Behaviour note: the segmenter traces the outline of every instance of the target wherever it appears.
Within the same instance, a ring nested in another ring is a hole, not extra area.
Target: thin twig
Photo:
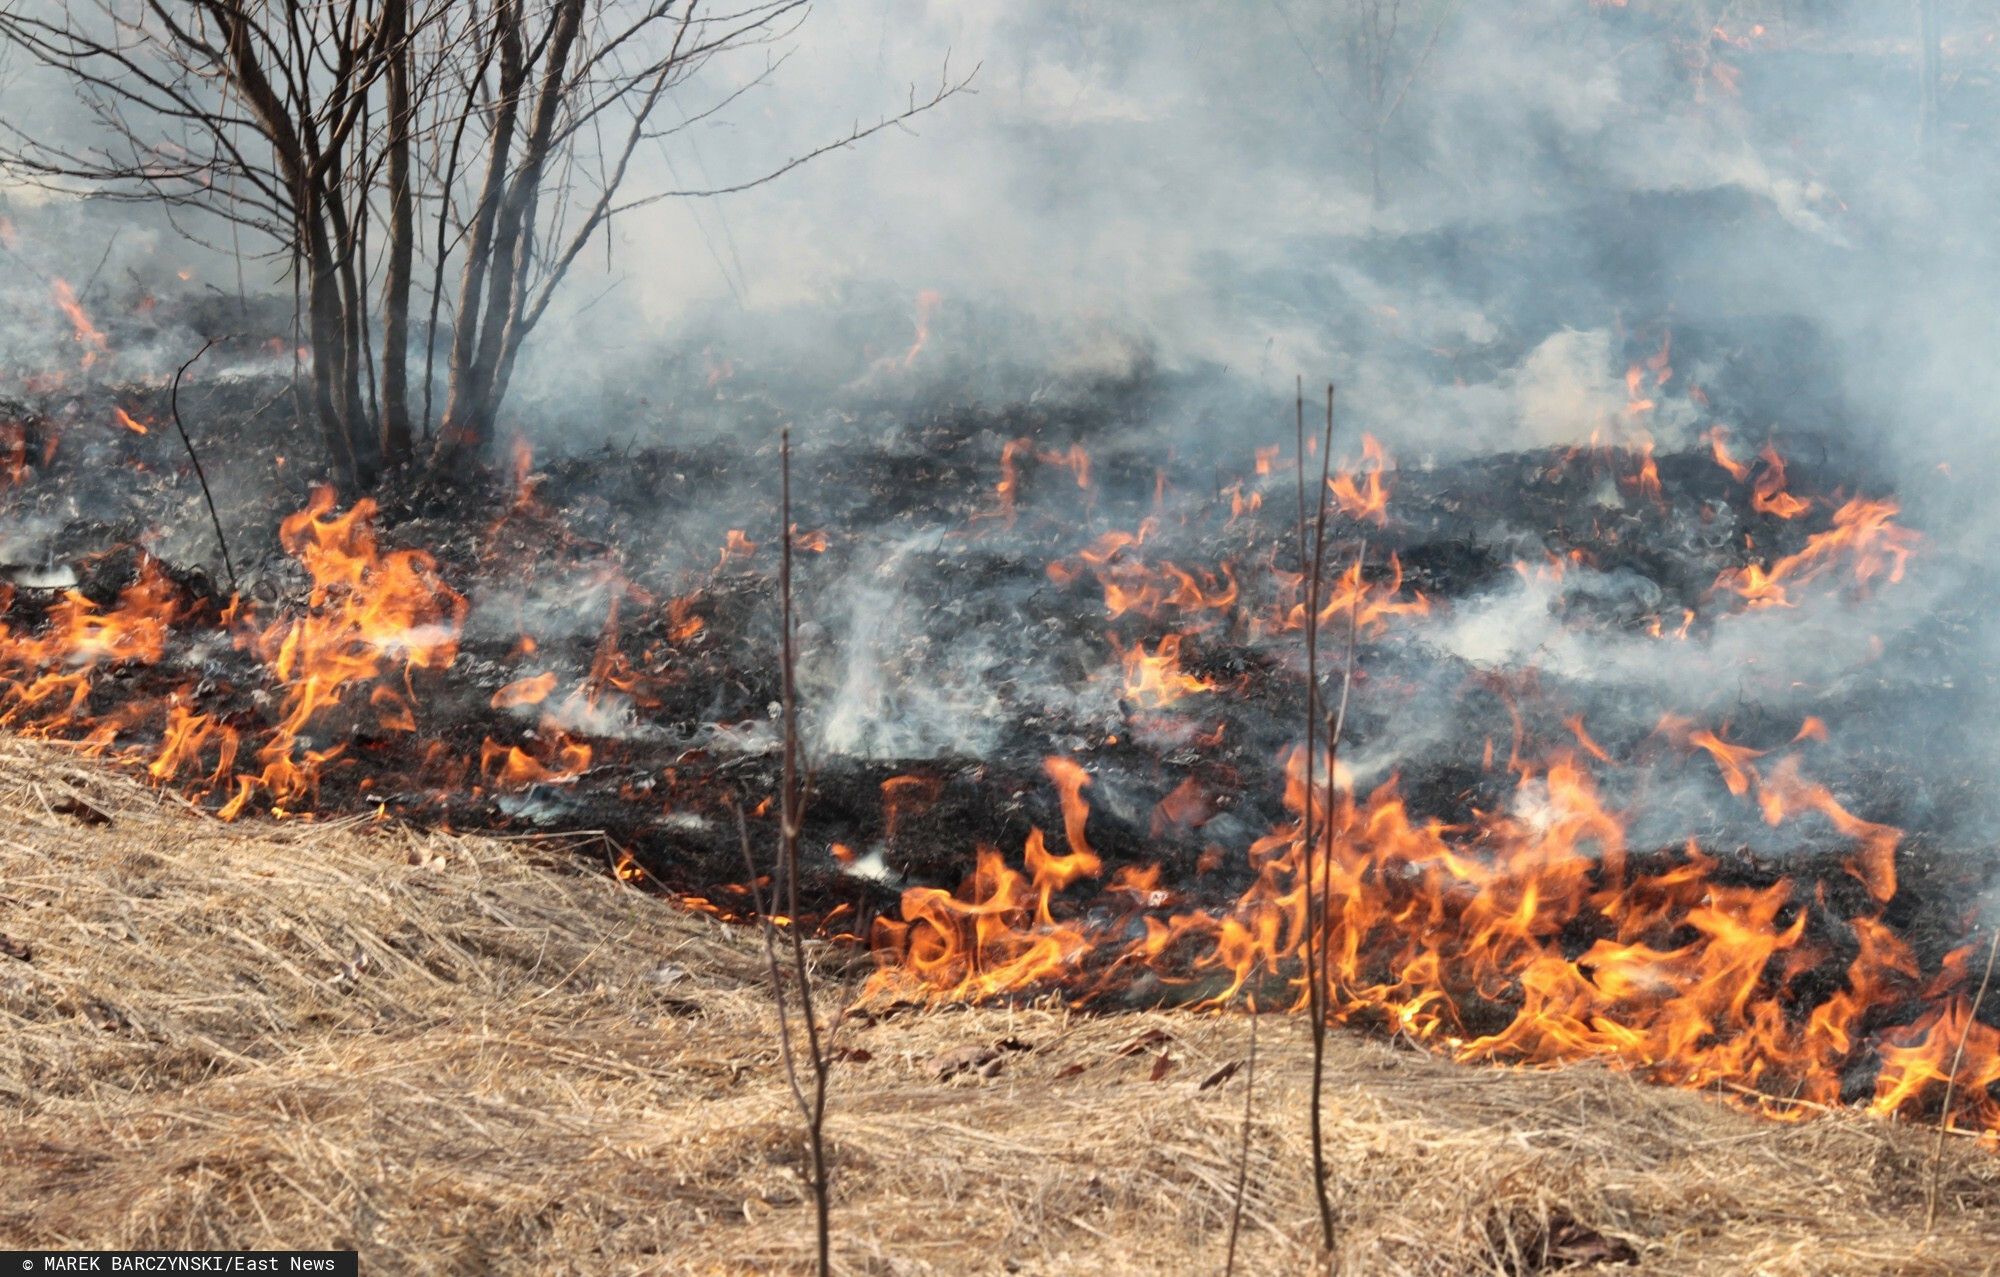
[[[1309,1009],[1314,1016],[1319,1015],[1318,988],[1312,976],[1315,966],[1316,930],[1311,924],[1310,851],[1314,830],[1311,772],[1317,718],[1317,679],[1311,676],[1315,661],[1317,610],[1309,581],[1313,557],[1308,533],[1311,526],[1306,507],[1306,441],[1303,404],[1303,377],[1295,378],[1295,420],[1297,467],[1295,477],[1298,510],[1297,539],[1304,612],[1303,621],[1308,666],[1305,745],[1308,771],[1300,827],[1301,871],[1307,875],[1307,923],[1302,941]]]
[[[804,805],[796,697],[796,629],[792,590],[793,551],[791,506],[790,427],[781,433],[781,522],[780,526],[781,676],[783,731],[783,792],[781,802],[781,845],[785,871],[792,953],[813,1077],[812,1103],[806,1114],[816,1216],[818,1273],[823,1277],[830,1276],[830,1190],[824,1133],[831,1055],[831,1040],[823,1041],[812,994],[812,980],[806,955],[799,912],[799,849]]]
[[[802,772],[796,698],[796,631],[792,595],[792,569],[789,428],[782,434],[781,455],[780,656],[782,693],[783,771],[780,798],[780,840],[771,898],[766,901],[741,806],[732,805],[738,826],[740,848],[754,910],[760,926],[773,999],[779,1022],[779,1046],[786,1082],[805,1125],[809,1157],[808,1183],[815,1203],[817,1272],[823,1277],[830,1277],[830,1175],[824,1133],[830,1074],[840,1017],[822,1031],[815,1004],[813,977],[804,942],[799,907],[799,848],[807,780]],[[788,979],[796,983],[806,1057],[811,1079],[810,1095],[804,1081],[785,988]],[[782,904],[789,935],[791,970],[786,973],[779,957],[775,911]]]
[[[1325,429],[1321,446],[1321,473],[1317,489],[1305,619],[1307,658],[1306,748],[1302,854],[1306,880],[1306,975],[1312,1021],[1312,1070],[1309,1110],[1313,1186],[1321,1224],[1323,1249],[1331,1254],[1336,1241],[1334,1211],[1327,1187],[1324,1139],[1324,1069],[1331,991],[1326,962],[1330,938],[1324,933],[1329,915],[1332,790],[1331,758],[1328,764],[1326,820],[1315,829],[1315,782],[1320,711],[1318,667],[1318,615],[1323,589],[1326,554],[1326,527],[1334,415],[1334,387],[1329,383]],[[1303,431],[1302,394],[1299,407],[1301,435]],[[1301,454],[1301,488],[1303,484],[1304,458]]]
[[[1934,1229],[1938,1205],[1942,1159],[1946,1130],[1950,1125],[1955,1086],[1969,1036],[1992,978],[1997,958],[2000,958],[2000,929],[1996,927],[1981,980],[1967,1015],[1966,1023],[1959,1037],[1947,1077],[1942,1110],[1930,1168],[1925,1228],[1927,1234]]]
[[[1248,1053],[1245,1071],[1245,1097],[1240,1130],[1239,1155],[1228,1237],[1224,1277],[1234,1277],[1240,1229],[1246,1193],[1252,1128],[1254,1092],[1256,1075],[1258,1018],[1254,992],[1246,998],[1250,1027]]]
[[[212,494],[204,469],[179,412],[178,397],[183,378],[188,371],[219,339],[210,337],[195,355],[179,367],[174,378],[170,399],[170,406],[172,418],[192,464],[210,516],[233,594],[238,592],[238,581]]]
[[[778,1016],[780,1052],[788,1087],[805,1124],[809,1157],[809,1185],[815,1203],[817,1272],[823,1277],[830,1277],[830,1174],[824,1135],[830,1075],[840,1017],[822,1031],[815,1005],[813,976],[805,947],[799,909],[799,849],[806,784],[800,765],[801,751],[797,719],[795,624],[792,594],[792,569],[789,428],[782,434],[781,455],[780,655],[782,692],[783,772],[780,800],[780,840],[772,895],[767,907],[742,808],[734,807],[742,857],[755,912],[760,924],[775,1008]],[[810,1095],[803,1080],[784,987],[787,979],[780,962],[774,915],[782,900],[790,942],[791,980],[796,982],[805,1049],[811,1077]]]
[[[98,262],[76,293],[79,298],[87,296],[99,277],[115,247],[123,228],[116,228],[112,233]]]

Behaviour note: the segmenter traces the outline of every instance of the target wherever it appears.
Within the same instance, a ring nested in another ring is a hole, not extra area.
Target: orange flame
[[[492,708],[507,709],[541,704],[556,687],[557,677],[552,671],[518,679],[499,689],[491,699]]]
[[[73,331],[73,340],[83,348],[81,366],[87,370],[109,351],[108,338],[95,324],[82,306],[70,284],[65,280],[58,278],[53,281],[52,290],[56,303],[69,320]]]
[[[1300,818],[1311,803],[1324,838],[1309,857],[1299,821],[1282,825],[1248,848],[1251,883],[1233,907],[1214,912],[1065,915],[1055,895],[1103,869],[1083,838],[1082,770],[1054,759],[1048,769],[1062,795],[1071,856],[1051,856],[1039,830],[1031,831],[1019,871],[987,847],[959,892],[909,888],[897,917],[877,920],[871,942],[878,964],[868,995],[978,1000],[1055,984],[1083,998],[1135,968],[1217,1005],[1275,979],[1292,985],[1295,1010],[1306,998],[1299,967],[1308,931],[1316,928],[1335,975],[1334,1020],[1384,1023],[1452,1057],[1549,1065],[1596,1059],[1683,1086],[1729,1086],[1775,1117],[1841,1101],[1844,1079],[1872,1048],[1859,1031],[1908,999],[1918,968],[1906,946],[1872,913],[1848,920],[1859,947],[1834,990],[1803,1016],[1786,1013],[1777,994],[1827,957],[1806,940],[1809,917],[1825,905],[1784,877],[1761,887],[1718,882],[1713,859],[1691,842],[1677,860],[1633,874],[1621,816],[1604,805],[1589,774],[1565,756],[1522,776],[1512,812],[1482,813],[1472,827],[1412,823],[1392,780],[1363,799],[1307,783],[1302,750],[1289,758],[1286,806]],[[1960,1097],[1953,1116],[1985,1129],[2000,1127],[2000,1030],[1971,1020],[1963,950],[1932,980],[1920,1018],[1885,1034],[1872,1108],[1881,1113],[1915,1112],[1953,1082]],[[1857,847],[1848,864],[1879,905],[1894,895],[1895,830],[1856,819],[1786,758],[1761,782],[1768,819],[1812,810]],[[1694,730],[1685,737],[1751,786],[1754,752]],[[1117,879],[1130,911],[1161,904],[1156,867],[1121,871]],[[1308,899],[1333,902],[1320,923],[1310,921]],[[1567,938],[1581,932],[1597,937],[1578,951]]]
[[[417,550],[378,551],[372,528],[374,501],[365,499],[336,516],[333,489],[320,487],[306,509],[282,521],[279,542],[304,565],[314,582],[305,614],[240,634],[238,642],[260,658],[284,688],[283,717],[256,755],[263,765],[259,774],[236,776],[237,793],[220,813],[226,820],[239,814],[259,791],[276,803],[291,803],[315,793],[321,768],[343,751],[342,744],[321,750],[299,747],[299,737],[318,716],[340,703],[348,690],[396,670],[405,678],[415,669],[441,670],[453,662],[467,606],[464,598],[441,581],[431,556]],[[416,726],[405,714],[406,731]]]
[[[1795,497],[1786,492],[1786,464],[1773,445],[1767,444],[1760,454],[1766,468],[1758,476],[1753,489],[1752,506],[1758,511],[1785,520],[1796,518],[1812,508],[1812,500]]]
[[[806,553],[825,553],[829,544],[828,534],[823,530],[814,530],[801,532],[795,523],[790,530],[792,544],[795,551]]]
[[[1894,523],[1900,507],[1892,500],[1870,500],[1856,497],[1834,512],[1831,528],[1811,537],[1799,552],[1781,558],[1767,567],[1753,563],[1718,575],[1715,591],[1733,591],[1751,608],[1796,606],[1790,591],[1825,575],[1846,561],[1854,584],[1864,587],[1881,577],[1891,582],[1901,581],[1909,558],[1921,538],[1916,532]]]
[[[909,369],[930,342],[932,319],[942,300],[942,293],[927,289],[918,293],[916,302],[915,335],[912,344],[901,358],[901,368]]]
[[[1165,709],[1190,694],[1215,690],[1219,684],[1184,671],[1180,668],[1182,635],[1170,634],[1160,639],[1154,652],[1148,653],[1142,641],[1121,652],[1124,669],[1124,698],[1136,706],[1146,709]]]
[[[1361,482],[1357,484],[1357,473],[1344,470],[1328,480],[1328,485],[1335,504],[1342,512],[1355,519],[1385,527],[1387,523],[1388,490],[1383,481],[1383,472],[1393,465],[1379,441],[1372,436],[1363,434],[1362,438],[1363,454],[1359,475]]]
[[[748,559],[754,557],[759,544],[750,540],[741,529],[729,529],[715,570],[720,571],[734,559]]]
[[[488,738],[482,743],[480,770],[497,789],[518,790],[538,784],[559,784],[573,781],[590,767],[593,749],[587,744],[568,740],[558,735],[548,760],[539,759],[517,746],[502,746]]]
[[[1729,453],[1727,446],[1728,431],[1720,426],[1715,426],[1703,435],[1710,445],[1713,460],[1738,482],[1748,482],[1752,469],[1748,464],[1737,460]]]

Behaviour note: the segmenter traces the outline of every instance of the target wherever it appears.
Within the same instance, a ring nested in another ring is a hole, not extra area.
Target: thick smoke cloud
[[[1932,165],[1918,163],[1914,43],[1872,5],[1815,18],[1810,33],[1696,18],[1693,6],[1596,7],[1582,0],[1453,7],[1420,67],[1426,6],[1412,6],[1390,70],[1410,85],[1382,139],[1385,203],[1373,206],[1350,64],[1351,7],[1276,3],[958,5],[937,0],[875,0],[814,13],[785,64],[731,117],[664,142],[644,180],[660,187],[730,183],[905,100],[909,85],[978,62],[977,96],[949,103],[914,126],[740,196],[659,206],[619,223],[610,260],[611,297],[580,281],[579,343],[544,342],[536,385],[554,397],[565,375],[622,373],[661,348],[809,379],[814,389],[891,389],[869,371],[912,344],[922,294],[936,294],[929,346],[903,383],[1001,398],[1051,379],[1135,367],[1211,370],[1280,396],[1296,373],[1342,381],[1353,416],[1408,455],[1584,439],[1624,404],[1622,326],[1686,324],[1739,333],[1763,324],[1761,360],[1794,366],[1850,419],[1824,421],[1820,402],[1759,403],[1752,429],[1848,429],[1906,468],[1984,464],[1986,290],[1994,275],[1982,217],[1994,183],[1976,127],[1948,127]],[[1805,320],[1815,344],[1789,347],[1771,336],[1786,317]],[[1668,443],[1697,422],[1663,414],[1648,425]],[[1981,114],[1968,89],[1953,108],[1972,126]],[[715,69],[740,79],[763,68],[739,61]],[[690,101],[732,85],[690,85]]]
[[[941,73],[981,65],[974,89],[913,124],[737,196],[660,203],[621,217],[531,351],[518,417],[542,446],[719,436],[762,442],[777,419],[798,421],[807,448],[850,440],[864,405],[1061,398],[1116,380],[1166,385],[1107,447],[1150,453],[1185,442],[1240,456],[1281,438],[1293,377],[1340,381],[1344,432],[1372,431],[1412,468],[1468,454],[1620,439],[1633,429],[1626,365],[1671,338],[1676,382],[1639,424],[1667,451],[1721,422],[1746,441],[1823,437],[1855,457],[1856,477],[1893,490],[1931,538],[1909,591],[1868,615],[1803,610],[1748,619],[1663,664],[1642,645],[1590,644],[1559,631],[1539,587],[1510,583],[1459,611],[1437,640],[1471,664],[1539,663],[1636,713],[1725,706],[1720,679],[1749,661],[1827,687],[1969,584],[1956,558],[1993,532],[1996,269],[1989,213],[1999,192],[1979,77],[1956,76],[1934,147],[1919,153],[1915,23],[1902,6],[1819,3],[1795,23],[1730,6],[1542,0],[1495,4],[1410,4],[1385,71],[1397,109],[1380,130],[1382,200],[1374,199],[1349,6],[1282,0],[968,5],[949,0],[858,0],[814,11],[738,108],[666,139],[643,156],[632,191],[731,185],[902,105]],[[895,588],[896,541],[887,537],[849,616],[828,616],[829,745],[865,755],[983,748],[993,673],[1015,658],[977,646],[907,655],[896,620],[922,611]],[[184,246],[151,221],[130,223],[102,269],[163,282],[182,268],[227,293],[233,261]],[[40,282],[19,280],[9,354],[32,363],[35,341],[66,340]],[[690,115],[768,69],[756,57],[719,60],[669,109]],[[1989,57],[1974,6],[1945,4],[1949,64],[1962,71]],[[49,273],[90,274],[102,237],[43,233]],[[0,101],[47,114],[51,86],[17,73]],[[1412,736],[1372,760],[1381,771],[1430,746]],[[1934,724],[1917,716],[1899,726],[1897,743],[1922,742]],[[1932,677],[1892,661],[1870,678]],[[1726,389],[1711,405],[1686,393],[1692,384]],[[909,678],[882,673],[891,657],[914,662]]]
[[[1239,453],[1280,439],[1293,376],[1341,380],[1347,430],[1370,429],[1410,466],[1476,453],[1633,437],[1626,365],[1672,336],[1676,384],[1638,424],[1665,450],[1690,447],[1710,424],[1850,455],[1857,479],[1896,493],[1931,538],[1908,586],[1870,606],[1827,605],[1741,617],[1662,659],[1658,644],[1567,632],[1557,595],[1643,586],[1579,573],[1561,587],[1512,582],[1460,608],[1431,639],[1457,662],[1511,669],[1531,664],[1571,683],[1590,721],[1636,728],[1668,712],[1797,720],[1827,701],[1976,678],[1902,653],[1936,610],[1972,583],[1958,559],[1994,526],[1976,497],[1993,479],[1992,293],[1996,278],[1986,215],[1996,185],[1976,83],[1949,100],[1936,148],[1919,153],[1914,22],[1859,4],[1790,29],[1664,5],[1604,7],[1568,0],[1454,8],[1420,66],[1421,22],[1390,69],[1411,87],[1382,136],[1384,201],[1372,200],[1341,5],[1098,5],[1050,2],[1013,7],[888,2],[817,14],[755,121],[683,139],[667,176],[721,181],[809,144],[834,102],[862,115],[933,72],[940,49],[982,66],[977,95],[924,119],[918,129],[727,202],[688,204],[619,228],[619,257],[645,263],[646,286],[591,327],[612,365],[660,344],[806,377],[816,394],[1027,398],[1122,373],[1192,373],[1137,431],[1107,444],[1146,450],[1186,437]],[[929,648],[923,705],[879,686],[877,656],[898,646],[871,624],[848,631],[831,736],[864,752],[982,751],[980,691],[1009,658],[978,644]],[[1435,713],[1376,738],[1353,762],[1370,780],[1467,745],[1441,691]],[[1881,735],[1829,747],[1850,763],[1881,747],[1919,760],[1945,740],[1930,696],[1876,717]],[[1979,57],[1975,14],[1951,11],[1954,59]],[[1715,809],[1708,786],[1656,811]],[[899,361],[922,313],[930,333],[920,357]],[[1732,388],[1714,405],[1686,393],[1689,384]]]
[[[1984,216],[1996,186],[1976,80],[1955,89],[1931,163],[1918,163],[1914,21],[1894,6],[1818,4],[1795,25],[1736,6],[1541,0],[1494,5],[1408,4],[1385,72],[1398,108],[1381,135],[1384,202],[1372,203],[1353,40],[1360,5],[1178,0],[1164,5],[1051,0],[1001,6],[934,0],[866,0],[815,10],[784,46],[716,61],[667,108],[687,116],[768,71],[738,105],[642,152],[632,192],[735,184],[905,103],[911,87],[979,64],[975,94],[761,188],[719,199],[664,202],[621,217],[604,252],[588,254],[523,383],[540,402],[581,405],[561,434],[623,437],[708,423],[586,419],[618,404],[596,388],[641,386],[666,361],[699,387],[717,367],[742,367],[820,391],[964,390],[997,397],[1138,368],[1223,370],[1255,392],[1282,394],[1295,374],[1341,380],[1354,417],[1409,455],[1583,438],[1623,403],[1621,325],[1808,320],[1820,347],[1759,351],[1771,363],[1810,361],[1852,421],[1772,420],[1751,427],[1853,428],[1910,466],[1983,466],[1994,264]],[[164,291],[181,271],[221,295],[239,286],[233,242],[190,245],[145,212],[49,213],[15,187],[6,197],[22,225],[54,224],[21,258],[39,274],[143,280]],[[90,127],[64,88],[13,54],[0,69],[9,116],[80,134]],[[1974,6],[1946,4],[1949,62],[1970,67],[1984,54]],[[23,332],[54,330],[40,283],[15,277]],[[932,294],[929,347],[908,369],[879,367],[913,345],[923,295]],[[278,262],[256,260],[241,282],[268,288]]]

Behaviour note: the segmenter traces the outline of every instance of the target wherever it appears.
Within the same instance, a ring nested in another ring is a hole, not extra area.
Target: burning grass
[[[913,525],[936,533],[911,612],[876,582],[915,563],[878,545],[908,536],[815,509],[787,535],[694,536],[693,550],[601,494],[605,467],[576,460],[544,475],[524,450],[506,487],[339,504],[324,488],[279,525],[277,555],[231,598],[126,538],[65,572],[0,584],[0,726],[75,742],[233,818],[375,807],[463,829],[601,830],[618,874],[730,919],[752,909],[725,815],[741,803],[762,826],[776,766],[767,652],[768,562],[782,549],[826,555],[803,611],[846,629],[803,644],[823,754],[790,915],[871,945],[878,1001],[1020,1001],[1054,991],[1096,1008],[1149,1002],[1305,1004],[1297,974],[1309,935],[1323,936],[1339,988],[1329,1013],[1462,1059],[1545,1066],[1594,1059],[1681,1087],[1720,1087],[1783,1118],[1834,1106],[2000,1132],[2000,1030],[1975,1019],[1976,858],[1941,868],[1906,836],[1910,795],[1886,794],[1852,745],[1881,739],[1852,675],[1910,664],[1875,634],[1850,633],[1845,662],[1786,672],[1811,629],[1758,623],[1794,613],[1874,627],[1920,541],[1892,501],[1794,481],[1773,445],[1753,471],[1712,431],[1707,451],[1657,455],[1649,439],[1402,471],[1374,440],[1335,472],[1333,435],[1320,446],[1321,481],[1343,520],[1381,540],[1327,580],[1283,567],[1287,522],[1239,512],[1155,468],[1151,487],[1092,486],[1133,457],[1012,439],[986,474],[984,434],[960,423],[926,431],[960,469],[905,488],[929,494]],[[1344,626],[1364,644],[1351,753],[1378,757],[1308,802],[1297,706],[1312,671],[1287,660],[1298,631]],[[1546,561],[1505,560],[1468,491],[1511,506]],[[959,731],[955,701],[921,701],[940,670],[982,690],[990,740]],[[1312,467],[1303,443],[1255,453],[1274,492]],[[889,471],[840,476],[838,447],[821,456],[816,491],[881,490]],[[949,719],[944,736],[887,751],[853,724],[896,729]],[[870,677],[921,646],[964,655]],[[1749,668],[1762,705],[1727,696]]]
[[[810,1210],[754,935],[682,911],[587,867],[589,844],[448,837],[372,821],[222,823],[50,746],[0,745],[0,927],[12,956],[0,960],[0,1164],[9,1167],[0,1245],[201,1246],[354,1245],[369,1271],[786,1272],[810,1256]],[[1935,1232],[1924,1234],[1933,1136],[1925,1129],[1849,1116],[1785,1127],[1589,1066],[1547,1073],[1463,1068],[1387,1042],[1336,1035],[1330,1076],[1330,1153],[1351,1272],[1951,1273],[1980,1270],[2000,1225],[2000,1165],[1968,1140],[1946,1141]],[[843,1028],[832,1115],[838,1263],[849,1272],[1155,1272],[1218,1265],[1232,1188],[1248,1026],[1243,1017],[1161,1013],[1081,1016],[1051,1005],[864,1016]],[[1301,1271],[1317,1241],[1305,1170],[1303,1021],[1264,1020],[1246,1231],[1246,1271]]]

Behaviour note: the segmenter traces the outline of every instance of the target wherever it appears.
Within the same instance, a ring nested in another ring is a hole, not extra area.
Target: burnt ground
[[[1286,440],[1288,422],[1198,421],[1192,437],[1165,445],[1142,430],[1175,385],[1141,379],[1058,404],[865,409],[798,436],[795,528],[825,533],[825,552],[799,554],[803,706],[812,765],[805,894],[836,929],[858,933],[909,884],[957,885],[979,844],[1016,854],[1030,830],[1063,827],[1044,757],[1075,756],[1093,775],[1089,838],[1108,866],[1160,864],[1168,888],[1155,907],[1234,898],[1241,872],[1205,870],[1283,820],[1281,751],[1297,737],[1303,692],[1297,636],[1274,631],[1298,557],[1289,446],[1260,478],[1257,449]],[[418,823],[474,830],[602,831],[602,852],[727,913],[747,907],[732,807],[754,808],[776,788],[775,446],[772,435],[746,428],[742,438],[559,454],[460,488],[394,475],[378,495],[383,545],[424,549],[471,609],[450,670],[411,672],[418,731],[383,731],[360,694],[312,724],[300,748],[345,746],[318,786],[323,813],[389,808]],[[1870,637],[1875,660],[1809,687],[1746,675],[1733,686],[1669,693],[1528,655],[1486,662],[1397,617],[1361,638],[1346,748],[1354,758],[1386,752],[1414,817],[1458,823],[1508,806],[1517,780],[1481,747],[1576,748],[1572,717],[1669,820],[1634,824],[1634,852],[1672,856],[1689,835],[1724,853],[1723,881],[1815,880],[1835,908],[1815,911],[1815,938],[1837,955],[1853,947],[1837,919],[1864,911],[1860,885],[1813,839],[1779,845],[1721,791],[1708,758],[1660,743],[1663,711],[1726,725],[1726,738],[1769,749],[1818,717],[1834,742],[1814,771],[1858,817],[1904,828],[1903,888],[1887,914],[1932,959],[1964,935],[1963,909],[1991,876],[1976,846],[1979,778],[1950,725],[1976,671],[1967,640],[1993,593],[1982,572],[1955,562],[1929,616]],[[1782,435],[1791,489],[1821,503],[1815,516],[1785,521],[1750,509],[1750,492],[1697,444],[1658,455],[1659,495],[1639,487],[1636,451],[1555,449],[1406,465],[1394,472],[1387,525],[1336,516],[1330,535],[1342,562],[1367,538],[1369,583],[1429,599],[1433,617],[1471,614],[1554,561],[1571,573],[1527,614],[1589,650],[1626,651],[1661,626],[1691,649],[1720,651],[1745,622],[1717,576],[1801,550],[1841,495],[1882,492],[1886,482],[1851,444]],[[17,632],[34,633],[66,584],[109,607],[150,550],[167,564],[187,612],[163,661],[106,668],[89,694],[92,719],[182,696],[249,732],[273,722],[282,690],[249,654],[210,639],[227,596],[190,468],[158,389],[81,395],[15,412],[25,464],[5,499],[21,547],[5,614]],[[282,382],[246,378],[191,387],[182,408],[207,465],[245,593],[267,615],[303,608],[309,581],[274,539],[279,515],[306,505],[315,472],[313,438],[289,418]],[[1146,545],[1128,561],[1180,564],[1210,592],[1236,581],[1232,607],[1108,617],[1104,588],[1078,553],[1144,525]],[[1182,633],[1181,667],[1215,689],[1162,709],[1125,695],[1117,650]],[[499,688],[544,671],[570,690],[611,652],[622,673],[559,724],[541,707],[495,709]],[[552,763],[561,744],[589,744],[589,767],[549,783],[502,782],[481,760],[488,741]],[[1032,440],[1015,465],[1014,519],[1000,517],[1001,457],[1011,440]],[[1832,584],[1833,606],[1868,607],[1887,586]],[[144,749],[165,718],[135,713],[118,747]],[[833,847],[880,855],[875,875],[847,873]],[[1059,456],[1075,444],[1090,452],[1089,488]],[[143,436],[104,423],[113,402],[151,429]],[[839,729],[860,680],[862,731]],[[1743,431],[1733,446],[1749,462],[1761,437]],[[758,547],[725,554],[732,528]],[[33,730],[35,713],[16,705],[9,721]],[[1162,804],[1191,781],[1192,807]]]

